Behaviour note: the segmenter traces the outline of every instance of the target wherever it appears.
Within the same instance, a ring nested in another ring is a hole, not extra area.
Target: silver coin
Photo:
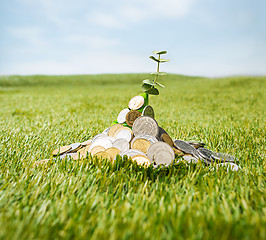
[[[130,131],[126,129],[123,129],[116,134],[116,139],[120,139],[120,138],[124,139],[129,142],[130,142],[131,138],[132,140],[132,135],[131,131]]]
[[[157,152],[162,151],[168,151],[172,156],[173,161],[175,159],[175,155],[173,149],[166,143],[162,142],[158,141],[160,142],[152,143],[147,152],[147,156],[150,160],[151,163],[155,162],[154,161],[154,157]]]
[[[180,150],[184,152],[185,153],[190,154],[196,157],[197,157],[197,153],[196,148],[195,148],[189,144],[184,141],[180,140],[175,140],[174,143],[175,147]]]
[[[234,162],[239,160],[235,157],[231,155],[222,153],[218,153],[212,152],[212,153],[211,157],[215,160],[217,160],[223,162]]]
[[[62,155],[61,154],[60,159],[63,159],[71,156],[77,153],[66,153]]]
[[[230,162],[225,162],[227,163],[222,163],[216,164],[219,166],[217,167],[226,166],[227,167],[227,171],[228,173],[229,169],[233,171],[238,171],[239,170],[239,166],[237,164]]]
[[[151,135],[146,134],[143,134],[135,136],[135,139],[142,138],[147,139],[151,144],[159,141],[158,140],[156,137],[155,137]]]
[[[199,162],[197,161],[199,160],[191,155],[185,155],[181,157],[187,162],[190,163],[190,162],[195,163]]]
[[[129,109],[134,110],[140,109],[144,104],[145,100],[143,96],[137,96],[133,97],[129,102],[129,106],[128,104]]]
[[[77,150],[81,147],[81,143],[75,143],[68,145],[72,147],[71,148],[67,153],[71,153]]]
[[[122,152],[129,150],[129,142],[126,140],[122,138],[118,138],[120,139],[116,139],[113,143],[113,147],[116,147],[117,148]]]
[[[110,137],[105,137],[107,138],[99,138],[94,141],[93,142],[90,146],[88,151],[90,152],[93,147],[97,146],[101,146],[105,148],[106,149],[112,147],[112,144],[113,142]]]
[[[186,142],[196,148],[203,148],[205,145],[205,143],[201,142],[187,141]]]
[[[126,108],[127,109],[123,109],[119,114],[117,118],[117,122],[121,124],[125,122],[126,120],[126,116],[129,111],[130,113],[130,109]]]
[[[128,158],[132,157],[136,155],[141,155],[146,156],[146,154],[139,150],[133,149],[129,149],[129,150],[122,152],[119,154],[121,157],[128,156]]]
[[[132,130],[135,136],[143,134],[151,135],[155,137],[157,137],[159,132],[159,128],[157,123],[156,120],[151,117],[147,116],[141,116],[135,120],[132,127]]]
[[[154,118],[154,112],[153,108],[149,105],[145,106],[142,112],[143,117],[144,116],[148,116]]]
[[[206,148],[198,148],[197,151],[200,156],[209,162],[213,162],[212,153],[214,153],[210,150]]]
[[[173,163],[173,162],[175,158],[175,156],[173,156],[171,152],[163,150],[161,150],[156,152],[153,158],[154,160],[154,164],[156,167],[162,165],[166,166],[166,167]]]
[[[92,138],[92,143],[98,138],[104,138],[109,137],[107,135],[103,133],[100,133],[96,135]]]
[[[108,135],[108,134],[110,127],[106,128],[102,133],[103,134]]]

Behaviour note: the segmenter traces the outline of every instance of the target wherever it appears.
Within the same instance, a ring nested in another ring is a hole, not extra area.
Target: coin
[[[191,145],[197,149],[198,148],[203,148],[205,145],[205,143],[201,142],[187,141],[186,142]]]
[[[135,120],[132,127],[132,130],[135,136],[145,134],[151,135],[155,137],[157,137],[159,132],[159,128],[157,123],[156,120],[151,117],[147,116],[141,116]]]
[[[153,136],[145,134],[140,134],[142,135],[138,135],[133,138],[135,139],[132,139],[131,144],[137,139],[141,138],[146,139],[152,144],[153,143],[158,142],[157,138]]]
[[[149,105],[145,106],[142,112],[143,117],[144,116],[148,116],[154,118],[154,112],[153,108]]]
[[[239,170],[239,166],[237,164],[230,162],[225,162],[227,163],[222,163],[216,164],[219,166],[217,167],[226,166],[227,167],[227,171],[228,173],[229,169],[232,171],[238,171]]]
[[[106,138],[99,138],[94,141],[93,142],[90,146],[89,150],[90,152],[92,148],[96,146],[101,146],[105,148],[106,149],[110,147],[112,147],[112,140],[108,137],[104,137]]]
[[[161,136],[161,138],[164,142],[168,144],[172,147],[174,146],[174,143],[170,136],[166,133],[163,133]]]
[[[48,163],[48,162],[52,160],[50,159],[42,159],[44,160],[34,161],[36,162],[32,165],[36,166],[40,166],[40,165]]]
[[[69,153],[73,153],[80,149],[82,146],[80,143],[72,143],[74,144],[70,144],[71,148],[68,152]]]
[[[108,154],[104,151],[99,151],[101,152],[97,152],[94,156],[100,159],[106,159],[111,160]]]
[[[139,111],[133,110],[131,111],[129,111],[126,116],[126,122],[128,126],[132,127],[134,122],[137,118],[141,116],[141,113]]]
[[[132,157],[133,162],[134,161],[139,165],[144,166],[146,167],[150,165],[150,161],[149,160],[146,156],[142,155],[136,155]]]
[[[81,143],[82,146],[86,146],[90,144],[91,144],[92,140],[90,139]]]
[[[190,154],[194,156],[198,153],[196,153],[197,150],[192,146],[184,141],[180,140],[175,140],[174,142],[174,146],[178,149],[184,152],[185,153]]]
[[[204,161],[205,160],[204,162],[207,164],[209,164],[213,162],[212,153],[213,152],[205,148],[199,148],[198,147],[197,152],[201,158],[202,160],[202,157]]]
[[[198,159],[189,154],[185,154],[182,158],[186,161],[190,163],[190,162],[195,163],[199,162],[198,161]]]
[[[140,150],[141,151],[145,153],[146,154],[149,147],[150,147],[151,143],[146,139],[142,138],[140,138],[136,139],[131,145],[131,148],[134,149]]]
[[[142,151],[134,149],[130,149],[124,152],[121,152],[119,155],[123,158],[124,156],[128,156],[128,158],[130,158],[136,155],[141,155],[146,156],[145,153],[142,152]]]
[[[106,134],[100,133],[96,135],[95,135],[92,140],[92,144],[96,139],[103,138],[107,138],[108,136]]]
[[[174,153],[173,155],[173,151],[171,148],[172,152],[167,151],[163,150],[158,151],[154,154],[153,161],[154,159],[154,164],[158,166],[161,165],[168,166],[173,163],[173,162],[175,158]]]
[[[238,161],[238,159],[231,155],[222,153],[216,153],[212,152],[211,157],[215,160],[217,160],[223,162],[233,162]]]
[[[71,159],[74,160],[78,160],[84,157],[79,153],[73,153],[75,154],[71,155]]]
[[[116,133],[115,134],[115,138],[117,139],[122,138],[128,141],[129,142],[131,141],[133,134],[131,129],[127,127],[123,127],[123,128],[118,129]]]
[[[108,134],[110,127],[109,127],[105,129],[102,133],[108,135]]]
[[[129,147],[129,142],[126,140],[122,138],[118,138],[120,139],[117,139],[114,141],[112,146],[119,149],[121,152],[126,151],[128,150],[130,146]]]
[[[127,108],[125,109],[123,109],[119,114],[117,118],[117,122],[121,124],[125,122],[126,120],[126,115],[131,111]]]
[[[114,137],[115,132],[120,128],[125,127],[123,125],[119,124],[113,124],[115,125],[111,126],[108,132],[108,136]]]
[[[70,157],[76,153],[66,153],[61,155],[60,154],[60,159],[64,159],[65,158]]]
[[[134,110],[136,110],[140,108],[144,105],[145,100],[143,96],[137,96],[133,97],[129,102],[129,106],[128,104],[129,109]]]
[[[177,149],[173,147],[172,148],[175,154],[175,156],[182,156],[185,154],[180,150]]]
[[[152,143],[147,152],[147,156],[150,160],[150,161],[152,164],[155,159],[154,158],[156,153],[160,151],[166,151],[170,153],[171,155],[171,159],[175,160],[175,155],[173,149],[166,143],[162,142],[158,141],[160,142]],[[168,158],[167,156],[166,159]]]
[[[112,147],[105,150],[105,151],[109,156],[112,161],[115,160],[117,155],[119,155],[120,151],[121,152],[118,148]]]
[[[90,151],[90,153],[92,156],[96,154],[96,153],[101,151],[105,151],[105,148],[102,146],[94,146]]]
[[[84,147],[80,149],[76,152],[79,153],[83,156],[85,157],[86,155],[86,147]]]
[[[52,153],[52,155],[57,156],[55,155],[60,155],[70,150],[71,148],[71,146],[70,145],[66,145],[66,146],[59,147],[59,148],[54,150]]]

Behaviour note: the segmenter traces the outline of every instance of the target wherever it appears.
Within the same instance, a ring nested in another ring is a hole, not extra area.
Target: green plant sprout
[[[147,79],[143,80],[142,89],[145,93],[153,95],[159,95],[159,91],[155,86],[165,87],[164,86],[156,80],[160,77],[158,76],[165,76],[166,74],[165,72],[161,72],[159,71],[160,67],[160,63],[162,63],[170,61],[171,60],[165,59],[161,59],[161,55],[167,53],[167,51],[153,51],[154,54],[159,56],[156,59],[154,56],[150,56],[151,59],[157,62],[157,71],[150,74],[154,76],[154,78],[153,80]]]

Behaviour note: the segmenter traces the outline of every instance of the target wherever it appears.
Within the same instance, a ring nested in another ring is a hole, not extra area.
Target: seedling
[[[153,80],[147,79],[143,80],[142,89],[145,93],[153,95],[159,95],[159,91],[155,86],[165,87],[162,84],[157,81],[160,76],[165,76],[166,74],[165,72],[161,72],[159,71],[160,67],[160,63],[168,62],[170,60],[166,59],[161,59],[161,55],[167,53],[167,51],[153,51],[154,54],[159,56],[157,58],[153,56],[150,56],[150,58],[156,62],[157,62],[157,68],[156,72],[152,72],[151,75],[155,76]]]

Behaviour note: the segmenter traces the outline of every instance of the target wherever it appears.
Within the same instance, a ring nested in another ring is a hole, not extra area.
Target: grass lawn
[[[33,162],[50,157],[50,152],[59,146],[87,140],[108,127],[122,109],[126,107],[130,98],[140,93],[141,81],[150,76],[147,74],[119,74],[115,75],[69,76],[20,76],[0,77],[0,239],[175,239],[266,239],[265,142],[265,129],[266,77],[235,77],[214,79],[173,75],[168,75],[161,81],[166,87],[160,90],[160,96],[150,96],[150,103],[154,108],[156,121],[175,139],[204,141],[210,150],[232,154],[239,159],[240,172],[234,172],[223,169],[212,171],[201,163],[186,165],[181,163],[162,170],[144,169],[128,161],[124,162],[119,160],[112,164],[91,159],[76,161],[55,160],[41,167],[34,167]]]

